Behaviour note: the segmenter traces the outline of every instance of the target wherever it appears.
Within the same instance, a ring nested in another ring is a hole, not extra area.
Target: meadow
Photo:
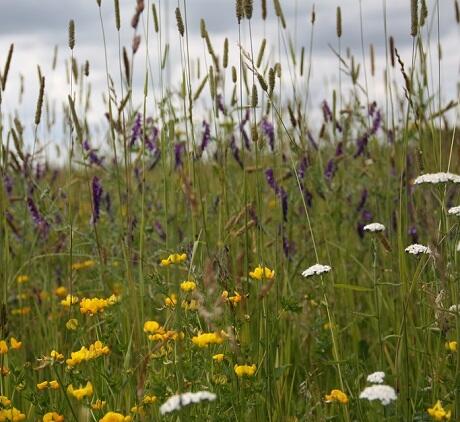
[[[133,0],[132,45],[119,47],[119,63],[115,69],[107,67],[105,92],[92,92],[87,81],[92,66],[78,55],[78,22],[69,21],[67,50],[59,52],[67,62],[68,92],[62,95],[62,121],[57,121],[47,100],[47,75],[38,68],[38,95],[33,122],[3,111],[15,50],[0,51],[0,172],[0,251],[1,303],[0,316],[0,421],[405,421],[460,421],[460,224],[460,138],[458,132],[458,93],[449,93],[452,101],[441,97],[442,79],[434,74],[442,59],[441,48],[433,47],[440,1],[411,0],[407,10],[407,35],[413,45],[411,62],[404,61],[391,34],[385,35],[385,78],[378,77],[384,96],[378,99],[370,97],[370,80],[375,80],[374,47],[363,44],[363,56],[355,57],[342,43],[342,9],[334,9],[337,43],[328,54],[336,55],[338,81],[330,97],[312,103],[310,81],[316,20],[315,9],[302,18],[307,44],[294,46],[282,1],[235,1],[234,32],[239,34],[239,43],[218,45],[202,20],[203,56],[194,58],[189,52],[187,10],[194,2],[178,0],[174,17],[178,29],[169,42],[180,46],[181,79],[169,82],[164,74],[169,45],[164,41],[161,1]],[[267,10],[277,16],[278,45],[252,36],[251,25],[266,18]],[[121,25],[119,1],[95,0],[95,14],[103,7],[114,10],[110,29],[100,27],[104,39],[119,36]],[[91,122],[91,97],[104,96],[103,131],[95,132]],[[144,76],[142,102],[133,100],[135,65]],[[156,50],[160,59],[155,63],[137,53],[141,42]],[[458,0],[445,2],[452,10],[452,25],[460,25]],[[56,133],[66,146],[50,153]],[[153,74],[162,76],[158,87],[153,82]]]

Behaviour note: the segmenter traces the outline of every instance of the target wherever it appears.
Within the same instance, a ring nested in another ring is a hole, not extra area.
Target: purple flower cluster
[[[93,149],[90,144],[88,140],[83,141],[83,148],[86,153],[87,153],[87,157],[90,163],[90,164],[94,164],[100,166],[101,166],[104,159],[104,157],[99,157],[96,152],[97,150]]]
[[[178,168],[183,166],[182,155],[185,149],[185,144],[182,142],[178,142],[180,143],[176,143],[174,147],[175,163],[175,169],[179,169]]]
[[[230,148],[233,156],[236,161],[240,166],[243,170],[244,166],[244,165],[240,156],[240,151],[236,144],[236,140],[234,135],[232,135],[230,142]]]
[[[245,147],[249,151],[251,151],[250,140],[248,135],[244,127],[249,120],[250,119],[250,115],[249,108],[246,112],[244,117],[239,126],[242,138],[243,138]]]
[[[273,189],[275,193],[281,201],[283,217],[284,221],[287,221],[288,207],[288,196],[286,192],[283,187],[279,186],[275,179],[273,169],[269,168],[265,172],[266,179],[269,186]]]
[[[42,236],[47,237],[49,231],[50,225],[40,213],[35,203],[30,195],[27,199],[27,205],[32,218],[38,230]]]
[[[132,129],[130,146],[133,147],[138,139],[141,137],[142,131],[142,115],[139,113],[137,113]]]
[[[274,151],[275,145],[275,135],[274,128],[273,124],[269,121],[267,117],[263,117],[260,124],[262,132],[268,139],[269,145],[272,152]]]
[[[373,102],[369,108],[369,115],[372,119],[372,123],[370,128],[361,136],[356,141],[357,145],[357,149],[354,155],[354,159],[364,154],[366,148],[370,137],[377,133],[381,126],[382,119],[380,110],[378,110],[376,102]]]
[[[209,144],[211,137],[210,125],[204,120],[203,119],[202,126],[204,130],[203,132],[202,139],[200,149],[201,154],[203,154],[204,151]]]
[[[96,224],[100,217],[100,208],[103,191],[102,184],[101,186],[100,179],[96,176],[94,176],[92,180],[92,192],[93,210],[92,221],[91,219],[92,224]]]

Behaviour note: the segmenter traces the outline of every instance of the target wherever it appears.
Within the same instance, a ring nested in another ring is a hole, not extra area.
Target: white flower
[[[415,255],[424,254],[431,254],[431,249],[428,247],[423,245],[417,244],[413,244],[409,246],[404,250],[407,252],[407,253]]]
[[[367,380],[367,382],[374,384],[382,384],[384,380],[385,374],[383,371],[378,371],[368,375]]]
[[[459,312],[460,310],[460,304],[456,304],[458,305],[454,305],[450,306],[448,310],[451,312]]]
[[[207,391],[194,392],[196,393],[189,392],[178,395],[174,395],[170,397],[167,401],[160,406],[160,413],[163,415],[180,409],[183,407],[193,403],[198,403],[204,400],[212,401],[216,399],[216,395]]]
[[[329,272],[331,269],[331,267],[327,265],[316,264],[312,266],[303,271],[302,274],[303,277],[309,277],[314,275],[318,275]]]
[[[413,183],[416,185],[419,184],[428,183],[435,184],[451,182],[456,183],[460,183],[460,176],[452,173],[439,172],[439,173],[424,174],[416,178]]]
[[[456,216],[460,216],[460,206],[455,206],[457,207],[453,207],[448,210],[448,214]]]
[[[370,400],[368,401],[379,400],[382,405],[388,405],[393,401],[397,399],[396,393],[393,387],[386,385],[374,385],[365,388],[360,394],[359,398]]]
[[[379,223],[370,223],[372,224],[365,225],[363,229],[364,231],[375,232],[382,232],[385,230],[385,226],[383,224]]]

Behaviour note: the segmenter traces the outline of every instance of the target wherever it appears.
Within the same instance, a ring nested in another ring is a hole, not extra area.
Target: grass
[[[179,0],[175,14],[180,30],[169,40],[164,36],[164,4],[160,1],[137,2],[132,35],[148,46],[142,58],[136,48],[122,49],[118,16],[115,35],[106,33],[100,8],[113,6],[97,2],[104,44],[106,77],[104,141],[98,144],[88,119],[92,112],[86,101],[90,91],[85,65],[78,62],[78,21],[75,36],[69,35],[69,92],[63,94],[65,152],[55,161],[43,145],[41,126],[52,132],[44,74],[32,142],[24,129],[27,123],[9,117],[2,109],[13,48],[1,72],[0,123],[2,188],[0,192],[1,225],[0,420],[149,421],[153,420],[362,421],[458,420],[460,413],[460,329],[458,275],[459,221],[448,209],[458,204],[459,183],[413,184],[420,174],[455,171],[459,168],[458,101],[443,103],[440,80],[435,81],[441,61],[429,40],[439,37],[439,2],[430,3],[424,20],[423,2],[414,2],[418,19],[407,17],[408,32],[413,31],[412,63],[405,63],[386,41],[385,102],[375,103],[368,91],[377,84],[365,66],[365,23],[360,5],[360,59],[344,53],[340,10],[337,14],[337,73],[340,77],[331,99],[320,103],[322,117],[318,123],[308,118],[311,108],[311,75],[314,63],[315,10],[308,19],[306,46],[293,41],[280,1],[275,1],[278,41],[253,39],[252,2],[241,2],[235,23],[240,45],[226,57],[203,24],[203,56],[191,57],[187,0]],[[370,373],[384,371],[384,383],[394,389],[396,399],[387,404],[360,398]],[[172,395],[201,391],[216,394],[207,400],[162,414],[163,405]],[[167,70],[169,42],[180,46],[181,79],[174,85]],[[106,39],[117,36],[119,61],[113,70],[108,64]],[[137,65],[143,73],[142,101],[135,103],[133,77]],[[305,278],[301,272],[315,264],[330,265],[331,271]],[[410,255],[404,250],[413,242],[429,246],[430,254]],[[383,223],[385,230],[376,234],[363,229],[372,222]],[[154,46],[159,52],[156,62],[149,53]],[[430,410],[440,400],[436,415]],[[383,0],[385,31],[387,10]]]

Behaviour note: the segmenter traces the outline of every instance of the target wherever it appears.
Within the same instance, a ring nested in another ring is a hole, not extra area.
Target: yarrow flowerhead
[[[449,215],[460,216],[460,206],[456,206],[448,209],[448,213]]]
[[[438,400],[435,405],[431,408],[426,409],[428,413],[434,420],[439,421],[451,420],[451,411],[446,411],[443,407],[440,400]]]
[[[383,384],[385,376],[385,373],[382,371],[378,371],[368,375],[367,379],[367,383],[368,382],[372,384]]]
[[[213,393],[206,391],[201,391],[194,393],[190,392],[172,396],[164,403],[160,407],[160,413],[163,415],[181,409],[181,408],[191,404],[198,403],[205,400],[208,401],[214,401],[217,396]]]
[[[414,255],[425,254],[431,254],[432,252],[430,248],[426,246],[418,244],[413,244],[407,247],[406,247],[405,251],[410,254]]]
[[[390,404],[393,401],[397,399],[396,393],[393,387],[387,385],[380,384],[376,385],[373,385],[364,389],[360,394],[359,399],[366,399],[370,401],[379,400],[383,406]]]
[[[263,280],[264,279],[269,280],[273,279],[275,275],[275,271],[267,267],[257,266],[253,271],[249,272],[249,276],[253,279],[259,280]]]
[[[240,377],[248,376],[249,377],[254,376],[255,373],[258,367],[254,364],[250,365],[239,365],[235,364],[234,367],[234,371],[237,376]]]
[[[383,224],[379,223],[372,223],[365,225],[363,228],[364,231],[373,232],[381,232],[385,231],[385,227]]]
[[[309,277],[314,275],[318,275],[329,272],[331,271],[331,267],[327,265],[316,264],[312,266],[303,271],[302,274],[303,277]]]
[[[424,174],[419,176],[414,180],[413,184],[417,185],[426,183],[435,184],[446,183],[451,182],[456,183],[460,183],[460,176],[452,173],[444,172],[434,173]]]
[[[347,395],[342,391],[338,389],[332,389],[330,393],[325,395],[325,401],[328,403],[334,402],[338,402],[342,404],[347,404],[349,400]]]

